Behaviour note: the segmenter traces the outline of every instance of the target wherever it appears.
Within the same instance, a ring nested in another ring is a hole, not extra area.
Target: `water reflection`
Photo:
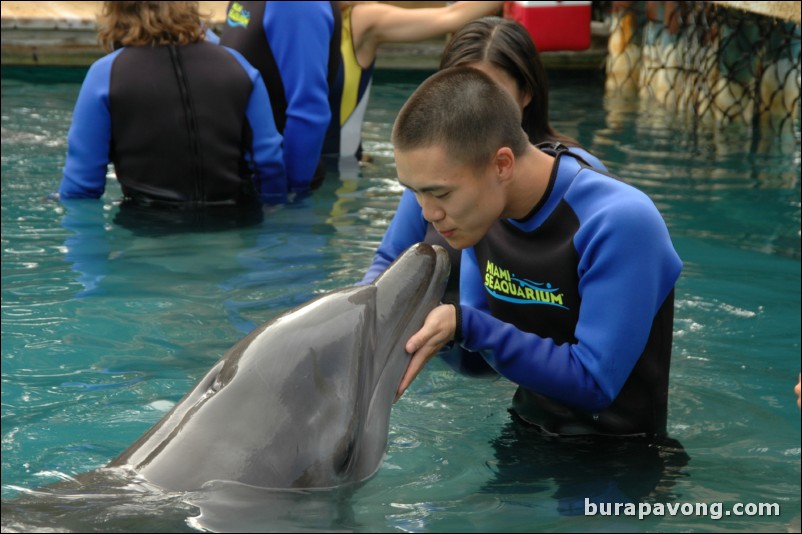
[[[183,501],[184,495],[179,493],[166,493],[158,489],[131,479],[119,471],[106,470],[88,473],[75,478],[61,474],[61,481],[44,488],[33,490],[18,488],[21,492],[16,498],[2,500],[2,532],[195,532],[186,523],[187,518],[197,514],[197,508]]]
[[[318,490],[294,490],[263,488],[227,481],[210,481],[199,490],[188,492],[167,492],[119,469],[101,469],[74,477],[59,474],[60,482],[34,490],[21,488],[18,497],[2,501],[2,532],[10,532],[199,532],[355,532],[361,527],[354,514],[352,497],[358,485]]]
[[[197,277],[207,279],[210,292],[226,294],[223,305],[230,322],[238,332],[248,333],[266,318],[259,314],[277,308],[290,308],[311,298],[316,292],[314,288],[295,294],[286,293],[288,285],[310,279],[326,281],[330,272],[322,258],[330,236],[335,233],[335,227],[309,216],[308,199],[295,205],[270,207],[235,217],[221,211],[148,210],[143,208],[116,206],[93,200],[64,200],[61,225],[68,233],[64,242],[64,259],[69,262],[80,286],[74,297],[79,298],[106,293],[119,294],[121,289],[141,297],[148,293],[150,277],[171,278],[174,292]],[[266,221],[262,211],[269,215]]]
[[[547,436],[514,417],[491,442],[495,455],[492,465],[495,475],[484,487],[482,491],[502,495],[510,491],[516,494],[535,494],[550,490],[556,483],[556,489],[552,496],[557,502],[558,514],[566,516],[584,516],[588,503],[600,510],[608,510],[617,503],[669,502],[677,498],[672,489],[679,478],[688,476],[685,469],[690,459],[680,442],[674,439],[644,440],[594,436],[559,438]]]
[[[593,131],[592,146],[597,147],[597,153],[621,179],[647,192],[666,219],[674,239],[687,236],[796,259],[800,258],[799,226],[801,221],[799,195],[800,128],[798,120],[770,138],[752,139],[752,129],[742,124],[732,124],[715,128],[642,101],[620,96],[606,96],[604,100],[604,124]],[[772,213],[765,213],[766,206],[772,206]],[[789,220],[795,220],[797,225],[788,225]]]
[[[111,249],[107,235],[107,214],[102,203],[95,200],[72,200],[63,202],[64,213],[61,223],[62,227],[70,232],[64,242],[64,259],[71,263],[72,269],[76,273],[78,282],[83,287],[74,296],[78,298],[100,293],[100,283],[108,273],[108,262],[110,257]]]

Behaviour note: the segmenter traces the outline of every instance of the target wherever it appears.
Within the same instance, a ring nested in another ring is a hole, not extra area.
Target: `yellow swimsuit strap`
[[[362,72],[362,68],[358,63],[356,57],[351,28],[351,12],[353,6],[350,6],[342,11],[342,25],[341,54],[343,63],[344,73],[343,89],[342,93],[340,115],[340,125],[343,125],[356,107],[358,94]]]

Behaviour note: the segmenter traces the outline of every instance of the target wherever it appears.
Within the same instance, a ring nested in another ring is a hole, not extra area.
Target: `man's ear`
[[[494,157],[494,168],[498,177],[500,182],[506,182],[511,181],[515,164],[515,157],[512,151],[509,147],[500,147],[497,151]]]

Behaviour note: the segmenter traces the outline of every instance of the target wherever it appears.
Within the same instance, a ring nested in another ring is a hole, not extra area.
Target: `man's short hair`
[[[440,145],[454,161],[471,165],[477,169],[486,166],[499,148],[509,147],[515,156],[521,155],[529,144],[528,139],[521,126],[521,111],[508,92],[485,73],[472,67],[454,67],[439,71],[424,81],[409,98],[397,116],[392,133],[392,143],[397,150],[406,151]]]

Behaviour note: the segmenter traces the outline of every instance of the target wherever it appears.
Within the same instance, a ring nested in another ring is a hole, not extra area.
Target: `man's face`
[[[400,183],[413,191],[423,211],[423,215],[453,248],[461,249],[473,246],[485,235],[494,222],[500,218],[504,204],[503,189],[496,175],[492,161],[483,169],[477,169],[469,165],[454,163],[439,145],[394,153]]]

